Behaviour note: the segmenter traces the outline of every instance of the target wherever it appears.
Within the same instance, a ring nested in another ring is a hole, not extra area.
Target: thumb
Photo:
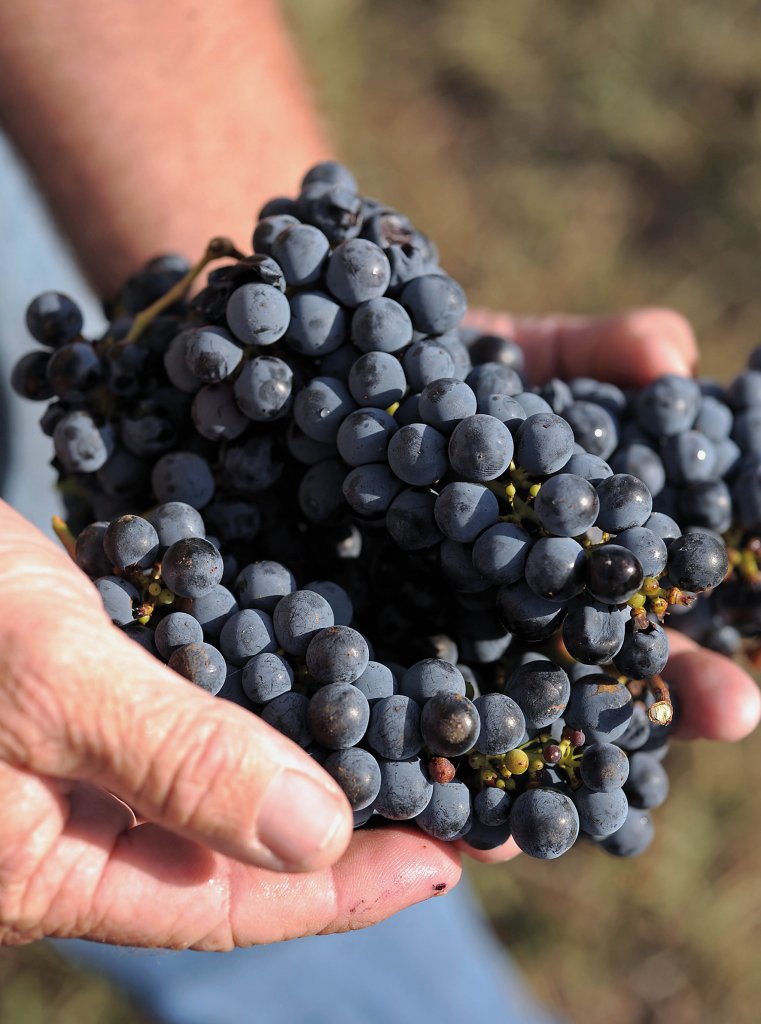
[[[90,780],[116,794],[147,819],[237,859],[274,870],[314,870],[332,864],[345,850],[353,830],[349,803],[333,780],[299,747],[244,709],[209,696],[158,662],[109,622],[92,587],[78,570],[23,521],[2,511],[3,541],[0,566],[0,757],[15,766],[53,777]]]

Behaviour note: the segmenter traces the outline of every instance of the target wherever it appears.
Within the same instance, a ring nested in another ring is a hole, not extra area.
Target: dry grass
[[[755,0],[617,3],[613,0],[536,0],[532,4],[487,0],[311,0],[286,4],[339,151],[358,173],[363,189],[402,208],[439,241],[447,268],[466,285],[472,301],[521,311],[610,309],[629,304],[672,304],[691,317],[701,341],[705,371],[726,376],[761,338],[761,291],[757,288],[761,238],[761,64],[758,60],[759,7]],[[703,1021],[757,1022],[761,1003],[761,872],[761,736],[733,749],[696,744],[672,755],[672,797],[656,815],[658,834],[652,851],[638,861],[618,862],[586,848],[551,866],[528,861],[473,872],[496,928],[539,993],[572,1019],[594,1024],[696,1024]],[[62,1023],[135,1020],[101,984],[83,985],[45,950],[0,952],[0,1024]]]

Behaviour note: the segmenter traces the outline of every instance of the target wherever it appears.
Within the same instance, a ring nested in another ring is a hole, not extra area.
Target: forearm
[[[194,258],[213,234],[228,234],[241,246],[248,246],[247,231],[264,199],[295,189],[306,166],[330,153],[275,0],[180,0],[171,4],[153,0],[132,0],[125,4],[101,4],[86,0],[52,4],[45,0],[0,4],[0,119],[30,166],[98,292],[108,296],[137,264],[161,251],[181,251]]]

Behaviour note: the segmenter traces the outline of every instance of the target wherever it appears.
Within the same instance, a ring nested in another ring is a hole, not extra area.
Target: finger
[[[79,922],[90,908],[80,900],[79,878],[85,879],[90,886],[97,880],[106,865],[116,837],[134,825],[134,815],[122,801],[90,784],[42,778],[31,773],[18,770],[0,762],[0,801],[5,809],[0,844],[0,945],[12,941],[27,941],[44,937],[42,922],[52,914],[57,921]]]
[[[472,859],[485,864],[502,863],[510,860],[521,854],[521,851],[511,836],[505,843],[491,850],[477,850],[470,846],[464,841],[458,841],[455,845],[460,853],[466,854]]]
[[[525,352],[527,378],[533,383],[542,383],[554,375],[567,379],[587,375],[626,386],[641,386],[663,373],[692,375],[697,367],[697,347],[692,329],[685,318],[673,310],[654,308],[642,308],[602,317],[559,315],[531,317],[515,317],[478,310],[470,312],[468,322],[480,329],[504,333],[514,336]]]
[[[209,696],[165,667],[108,622],[92,590],[76,570],[47,559],[45,546],[23,548],[29,534],[37,544],[35,531],[6,517],[2,537],[6,543],[9,529],[27,572],[0,574],[1,605],[9,614],[0,614],[0,681],[4,710],[0,728],[0,757],[12,764],[48,776],[93,780],[118,796],[145,817],[239,859],[277,870],[312,870],[334,862],[346,848],[353,828],[349,805],[339,787],[305,752],[246,710]]]
[[[410,830],[390,827],[356,834],[346,854],[334,867],[307,874],[281,874],[241,864],[150,823],[123,831],[114,820],[110,836],[102,818],[97,818],[72,804],[58,842],[52,845],[37,869],[35,881],[18,887],[28,895],[13,908],[3,892],[5,921],[18,941],[47,936],[82,937],[126,945],[222,950],[313,934],[350,930],[374,924],[406,907],[451,889],[461,876],[457,852]]]
[[[669,631],[670,657],[664,676],[678,699],[679,717],[673,734],[682,739],[702,738],[715,740],[734,741],[742,739],[755,729],[761,717],[761,695],[755,682],[735,663],[722,655],[699,646],[687,637],[675,631]]]

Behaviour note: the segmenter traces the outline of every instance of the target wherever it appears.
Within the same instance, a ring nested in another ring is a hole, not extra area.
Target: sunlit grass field
[[[761,341],[761,60],[761,10],[752,0],[618,3],[613,0],[536,0],[532,3],[447,0],[288,0],[287,11],[338,152],[357,173],[363,190],[403,209],[439,242],[445,267],[464,283],[472,302],[529,313],[546,310],[603,311],[634,304],[673,305],[691,318],[701,343],[704,372],[726,378],[740,367],[747,351]],[[471,872],[497,931],[541,997],[571,1020],[594,1024],[691,1024],[705,1021],[756,1024],[761,1015],[761,736],[734,748],[692,744],[669,757],[673,796],[656,815],[657,841],[638,861],[619,862],[585,846],[557,863],[520,862]],[[139,1020],[101,983],[84,982],[46,950],[0,951],[0,1024],[124,1024]]]

